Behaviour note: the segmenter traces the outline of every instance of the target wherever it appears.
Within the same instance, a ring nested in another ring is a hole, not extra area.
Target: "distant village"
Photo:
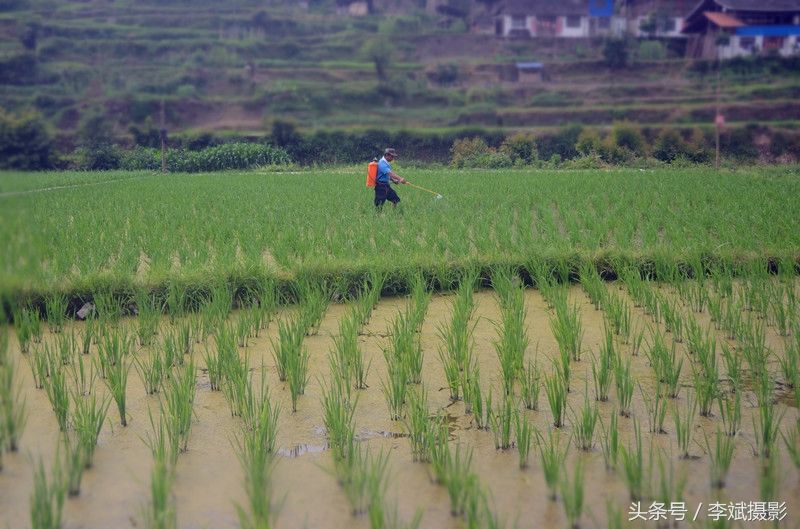
[[[700,59],[725,59],[763,54],[774,54],[785,57],[800,54],[800,0],[498,0],[482,0],[478,9],[470,18],[470,30],[475,33],[490,34],[509,39],[561,38],[569,39],[631,36],[642,39],[686,39],[686,57]],[[427,10],[451,17],[457,14],[463,3],[450,0],[427,0]],[[373,9],[373,2],[353,1],[343,8],[353,15],[366,15]]]

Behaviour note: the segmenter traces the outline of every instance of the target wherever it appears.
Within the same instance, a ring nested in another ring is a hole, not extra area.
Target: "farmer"
[[[375,197],[374,201],[376,208],[381,208],[385,201],[391,201],[395,207],[401,201],[394,189],[390,186],[390,182],[405,184],[406,180],[395,173],[391,168],[390,162],[397,156],[394,148],[386,148],[383,157],[378,163],[378,171],[376,179],[375,192]]]

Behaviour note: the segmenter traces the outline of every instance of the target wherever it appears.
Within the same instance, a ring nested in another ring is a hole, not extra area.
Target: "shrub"
[[[578,153],[583,157],[597,155],[601,152],[602,146],[602,141],[598,131],[591,129],[584,129],[578,136],[575,147]]]
[[[566,161],[561,164],[561,168],[577,170],[582,169],[604,169],[610,166],[596,153],[591,153],[589,154],[583,155]]]
[[[454,142],[451,151],[451,166],[458,168],[468,167],[475,168],[498,168],[509,167],[513,165],[511,157],[507,154],[502,152],[498,152],[494,149],[488,146],[482,138],[478,137],[459,139]]]
[[[688,158],[690,155],[690,151],[689,147],[676,130],[664,128],[661,132],[656,140],[653,149],[653,156],[657,159],[662,161],[672,163],[677,157],[684,157]]]
[[[604,42],[603,49],[603,56],[607,66],[614,69],[623,68],[628,64],[628,44],[625,38],[609,38]]]
[[[43,119],[36,113],[27,113],[17,116],[11,115],[0,109],[0,168],[5,169],[38,170],[51,168],[52,162],[53,141]]]
[[[499,150],[501,154],[504,154],[510,158],[512,163],[516,165],[521,164],[530,164],[538,158],[538,152],[536,144],[536,140],[532,135],[522,134],[521,133],[507,137],[501,145]]]
[[[658,41],[644,41],[639,44],[638,57],[641,60],[648,60],[652,61],[657,60],[662,60],[666,58],[666,50],[663,44]]]
[[[612,128],[611,137],[614,146],[625,149],[638,156],[644,156],[646,153],[646,146],[644,138],[638,127],[630,123],[624,122],[618,122],[613,124]]]
[[[161,169],[160,151],[154,148],[140,147],[138,146],[133,149],[123,152],[120,161],[120,168],[126,170],[157,170]]]
[[[115,145],[103,142],[89,146],[81,147],[76,150],[77,168],[83,170],[112,170],[119,169],[121,165],[122,153],[120,149]]]

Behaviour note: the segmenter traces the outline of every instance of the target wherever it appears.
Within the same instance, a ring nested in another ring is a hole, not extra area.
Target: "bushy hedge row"
[[[201,172],[234,169],[246,169],[263,166],[278,165],[286,165],[291,163],[291,159],[286,151],[281,148],[270,145],[250,143],[230,143],[211,147],[199,151],[181,150],[169,150],[166,159],[167,169],[171,172]],[[161,168],[161,150],[139,147],[123,153],[120,162],[120,168],[128,170],[156,170]]]

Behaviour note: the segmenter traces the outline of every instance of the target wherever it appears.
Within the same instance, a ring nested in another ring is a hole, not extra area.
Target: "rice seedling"
[[[554,306],[555,310],[555,317],[550,317],[550,327],[561,351],[569,356],[574,361],[580,361],[581,355],[581,343],[583,334],[579,311],[577,305],[568,306],[566,299],[562,297],[557,300]]]
[[[789,456],[791,460],[797,469],[800,469],[800,421],[795,423],[794,427],[789,426],[788,431],[788,435],[781,433],[783,439]]]
[[[567,393],[567,389],[561,376],[557,372],[551,376],[545,378],[545,390],[548,400],[553,418],[554,427],[559,428],[563,425],[564,416],[566,407]]]
[[[642,328],[636,332],[632,333],[631,346],[631,356],[637,356],[641,350],[642,343],[644,342],[644,329]]]
[[[597,423],[599,419],[599,412],[596,403],[590,403],[588,391],[588,381],[587,381],[584,394],[584,406],[579,414],[573,413],[573,419],[572,424],[577,446],[580,450],[587,451],[591,451],[594,446],[594,439]]]
[[[490,427],[494,435],[495,445],[495,449],[507,449],[511,447],[511,442],[512,422],[514,418],[514,406],[512,398],[506,395],[503,399],[503,402],[498,410],[493,410],[489,417]]]
[[[623,529],[623,521],[621,509],[611,500],[607,500],[606,503],[607,525],[608,529]]]
[[[518,375],[524,368],[524,355],[529,343],[525,323],[525,308],[521,290],[517,289],[519,295],[511,293],[502,307],[502,325],[499,338],[495,343],[495,348],[500,362],[504,393],[512,396],[515,381]]]
[[[171,492],[174,477],[171,466],[163,460],[156,459],[151,470],[150,481],[150,500],[143,509],[142,516],[143,525],[147,529],[173,529],[177,527],[177,519],[176,510]]]
[[[321,322],[330,302],[330,294],[323,285],[316,284],[309,281],[301,281],[299,285],[298,299],[300,303],[300,319],[303,324],[303,329],[305,334],[312,335],[317,334]]]
[[[409,380],[406,369],[400,364],[398,360],[391,360],[391,356],[387,353],[388,380],[381,380],[382,390],[385,396],[391,420],[401,420],[403,416],[403,410],[405,405]]]
[[[289,360],[286,366],[286,373],[292,401],[292,411],[297,412],[297,403],[299,396],[304,394],[308,379],[308,369],[309,353],[307,349],[302,347],[298,353],[289,356]]]
[[[178,445],[182,453],[188,450],[188,442],[192,421],[193,407],[196,391],[196,371],[194,360],[190,359],[183,368],[168,380],[163,389],[162,413],[167,419],[166,425],[170,436],[178,440]]]
[[[663,450],[658,450],[656,460],[658,468],[658,477],[657,488],[654,492],[654,499],[661,504],[667,506],[674,506],[685,502],[683,497],[687,479],[685,467],[681,467],[677,475],[675,468],[664,455]]]
[[[659,333],[653,332],[653,344],[646,354],[656,376],[657,381],[667,386],[667,393],[670,398],[677,398],[680,387],[679,382],[683,364],[683,357],[678,358],[675,343],[668,349],[664,343],[663,339]]]
[[[157,295],[148,291],[143,288],[141,288],[136,291],[135,300],[138,313],[137,322],[137,334],[139,345],[144,347],[152,344],[154,339],[157,334],[163,307],[158,300]]]
[[[761,458],[759,462],[761,469],[759,477],[760,498],[764,501],[773,501],[778,497],[778,493],[781,484],[781,480],[779,462],[777,457],[769,457],[765,458]]]
[[[302,344],[305,331],[304,324],[299,316],[292,320],[279,322],[278,343],[272,342],[273,355],[275,359],[280,381],[287,381],[290,369],[290,364],[296,363],[296,357],[302,356]]]
[[[549,491],[551,500],[556,502],[558,489],[564,463],[568,451],[569,445],[562,451],[560,445],[560,437],[554,435],[553,430],[549,430],[548,437],[546,438],[538,432],[537,433],[542,469],[545,481]]]
[[[52,357],[49,358],[50,363],[49,370],[50,376],[44,380],[45,390],[49,401],[54,412],[61,432],[66,432],[68,424],[69,404],[70,403],[68,386],[65,371],[59,368],[57,360]]]
[[[754,414],[752,418],[756,445],[754,450],[755,454],[763,458],[770,458],[776,451],[779,428],[785,409],[778,415],[776,415],[773,399],[773,383],[768,374],[765,370],[756,382],[755,389],[758,405],[758,416]]]
[[[87,469],[93,465],[93,456],[97,445],[97,441],[106,417],[110,401],[106,398],[99,402],[95,394],[84,396],[73,391],[72,396],[73,411],[72,423],[78,442],[81,446],[85,457],[84,462]]]
[[[41,333],[41,323],[38,311],[28,308],[24,308],[14,313],[14,323],[21,352],[25,355],[29,350],[31,341],[39,344]]]
[[[584,503],[584,483],[583,464],[580,458],[575,465],[575,470],[571,480],[565,463],[563,470],[563,478],[560,484],[563,504],[569,527],[572,529],[578,529],[580,526],[579,522],[583,511]]]
[[[701,415],[707,417],[711,416],[712,407],[714,402],[720,393],[719,375],[716,371],[716,363],[715,361],[699,368],[692,364],[693,381]]]
[[[59,333],[63,330],[66,319],[66,315],[68,303],[67,297],[61,293],[53,293],[45,298],[45,308],[47,320],[52,333]]]
[[[612,471],[616,469],[618,463],[620,448],[620,438],[618,424],[618,414],[612,413],[610,417],[610,422],[607,431],[601,419],[600,423],[601,431],[601,446],[606,469]]]
[[[32,529],[60,529],[62,525],[63,506],[67,490],[67,485],[60,456],[58,454],[51,470],[51,475],[49,481],[41,457],[36,461],[34,468],[34,487],[30,499],[30,516]]]
[[[718,428],[715,435],[715,445],[711,447],[707,434],[703,434],[710,462],[710,484],[713,489],[720,489],[725,487],[726,479],[733,457],[735,442],[733,437],[725,434]]]
[[[785,337],[789,336],[792,324],[796,316],[793,303],[788,304],[784,304],[784,297],[791,298],[794,288],[790,282],[787,286],[779,285],[771,299],[770,304],[773,322],[779,335]],[[786,297],[784,294],[784,289],[786,292]]]
[[[243,423],[243,431],[257,442],[260,449],[271,453],[275,452],[278,419],[280,414],[280,406],[272,404],[266,379],[266,372],[262,366],[260,383],[256,391],[251,377],[246,386],[242,415]]]
[[[682,417],[677,404],[672,408],[673,414],[673,419],[678,445],[681,452],[681,457],[685,459],[690,458],[689,449],[692,439],[695,418],[697,410],[697,404],[696,400],[690,392],[686,399],[685,415]]]
[[[605,322],[613,330],[614,334],[621,337],[626,344],[630,336],[631,328],[631,320],[632,318],[630,309],[626,301],[616,295],[609,295],[606,307]]]
[[[168,368],[164,366],[161,354],[157,351],[154,351],[144,360],[141,355],[133,358],[134,364],[147,394],[152,395],[158,392],[162,384],[165,377],[165,373]],[[214,385],[212,381],[212,389],[214,389]],[[208,372],[211,373],[210,367]],[[210,379],[212,374],[209,374]]]
[[[442,363],[446,381],[450,395],[450,400],[454,402],[460,400],[461,397],[460,388],[462,381],[462,374],[456,359],[440,348],[438,350],[439,357]]]
[[[622,461],[622,476],[628,489],[631,501],[640,501],[645,497],[648,492],[650,475],[649,466],[645,464],[642,446],[641,431],[638,422],[634,418],[633,427],[633,445],[622,446],[620,453]]]
[[[450,499],[451,511],[451,515],[456,516],[463,515],[466,505],[467,494],[475,484],[477,477],[471,470],[473,454],[471,447],[462,451],[462,444],[457,444],[454,450],[448,449],[448,457],[446,467],[445,477],[443,483],[448,493]]]
[[[519,375],[520,385],[520,394],[525,407],[530,410],[538,410],[539,406],[539,397],[541,386],[541,374],[537,365],[536,361],[532,362],[529,361],[526,369]]]
[[[83,355],[88,355],[90,352],[91,345],[97,341],[97,321],[92,314],[87,318],[79,334],[80,338],[80,350]]]
[[[673,342],[678,343],[683,342],[684,332],[684,322],[680,307],[676,304],[666,299],[661,299],[661,312],[664,317],[665,331],[673,334]]]
[[[731,385],[733,392],[738,392],[742,385],[742,356],[736,353],[736,351],[723,343],[721,349],[727,375]]]
[[[98,347],[99,373],[102,378],[108,378],[110,371],[119,364],[123,364],[125,359],[130,353],[132,346],[132,340],[125,329],[121,327],[105,327],[101,332]]]
[[[169,370],[173,367],[183,365],[184,361],[183,355],[180,353],[179,342],[176,333],[172,331],[169,331],[164,334],[162,344],[161,344],[163,351],[163,365],[165,372],[165,376],[169,377]]]
[[[93,294],[93,301],[97,312],[97,316],[102,326],[106,326],[113,323],[117,323],[122,315],[122,307],[120,302],[110,290],[102,290]]]
[[[88,395],[92,393],[97,376],[93,362],[84,359],[83,355],[77,355],[75,360],[68,368],[70,374],[72,379],[73,386],[79,395]]]
[[[186,313],[189,297],[186,287],[175,281],[170,281],[167,288],[166,305],[170,317],[170,321],[173,325],[177,319],[181,317]]]
[[[588,264],[585,264],[580,267],[579,277],[580,285],[597,311],[603,307],[608,296],[608,293],[602,280],[595,267]]]
[[[800,383],[800,334],[795,334],[795,339],[786,345],[784,356],[777,355],[785,385],[791,388],[796,388]]]
[[[184,361],[183,356],[186,355],[191,355],[193,351],[193,332],[194,325],[192,317],[188,316],[178,321],[177,326],[177,335],[176,333],[178,352],[178,363],[182,366]]]
[[[400,363],[407,374],[409,383],[418,384],[421,382],[421,375],[423,364],[423,353],[416,329],[416,324],[413,320],[413,316],[408,312],[399,314],[392,322],[391,339],[390,348],[384,355],[391,355],[396,361]]]
[[[106,375],[105,382],[117,406],[120,418],[120,422],[123,427],[127,426],[126,406],[127,398],[127,383],[130,366],[124,357],[120,357],[114,364],[106,367]]]
[[[179,446],[177,437],[171,435],[171,431],[168,425],[168,419],[163,413],[163,404],[161,407],[162,412],[156,421],[150,408],[147,409],[151,427],[151,431],[147,433],[147,439],[145,439],[145,443],[150,450],[155,464],[162,464],[167,468],[174,469],[179,453]]]
[[[608,400],[609,389],[612,382],[613,368],[618,361],[614,346],[613,336],[610,329],[606,327],[605,336],[605,342],[601,345],[599,363],[593,356],[592,363],[592,376],[594,384],[595,395],[595,399],[599,401],[604,402]]]
[[[431,452],[432,444],[436,439],[436,435],[439,431],[440,423],[439,419],[431,421],[428,404],[427,391],[424,386],[418,391],[413,391],[410,393],[406,426],[408,431],[412,454],[414,461],[428,462],[431,458]]]
[[[61,436],[62,444],[66,460],[65,477],[67,484],[68,495],[72,497],[80,495],[80,489],[83,473],[86,467],[86,456],[83,444],[68,433],[66,432]]]
[[[77,352],[77,342],[74,333],[70,332],[60,332],[56,337],[56,344],[55,349],[58,360],[61,365],[66,366],[71,365]]]
[[[661,384],[656,381],[655,388],[655,395],[651,398],[649,398],[640,384],[638,385],[647,410],[650,433],[666,434],[664,427],[664,422],[667,410],[667,401]]]
[[[53,354],[48,344],[44,344],[44,346],[40,346],[33,348],[32,354],[28,357],[26,357],[30,366],[34,383],[35,389],[43,389],[46,381],[50,373],[50,358]]]
[[[18,444],[26,424],[27,417],[26,402],[23,397],[21,383],[16,382],[16,362],[12,360],[6,360],[4,364],[0,366],[0,427],[2,431],[0,447],[0,454],[6,449],[15,453],[18,449]]]
[[[741,391],[735,391],[727,394],[721,392],[717,399],[720,416],[722,420],[725,433],[730,436],[734,436],[739,432],[741,421]]]
[[[473,416],[475,423],[477,429],[484,429],[487,423],[484,419],[484,403],[480,386],[480,373],[477,363],[473,367],[469,376],[464,383],[465,393],[465,399],[469,404],[469,408]]]
[[[273,526],[278,510],[273,504],[272,493],[271,477],[274,466],[272,455],[266,452],[254,436],[244,434],[237,440],[236,449],[245,478],[244,486],[247,498],[246,508],[240,505],[236,505],[240,526],[244,529],[267,529]]]
[[[615,381],[616,391],[619,407],[619,414],[626,417],[630,417],[631,404],[634,388],[634,382],[630,370],[630,357],[624,361],[620,358],[615,364]]]
[[[333,378],[329,387],[323,386],[323,393],[322,400],[323,414],[329,445],[333,451],[334,458],[340,460],[347,460],[352,451],[355,440],[355,428],[354,415],[356,406],[355,402],[351,403],[345,396],[342,386],[347,386],[347,382]]]
[[[333,357],[338,367],[339,375],[347,380],[347,388],[352,387],[356,389],[367,389],[366,379],[372,363],[365,363],[364,355],[358,344],[358,331],[359,325],[357,311],[352,311],[339,321],[339,333],[333,337],[334,341]]]
[[[237,352],[234,342],[228,342],[231,348],[230,352],[224,353],[220,352],[220,357],[221,373],[220,377],[222,390],[231,411],[232,416],[243,416],[247,403],[249,379],[248,357],[240,358]]]
[[[527,416],[515,409],[514,420],[514,425],[516,444],[519,456],[519,465],[521,469],[527,468],[529,464],[529,456],[533,435],[533,428],[528,420]]]

